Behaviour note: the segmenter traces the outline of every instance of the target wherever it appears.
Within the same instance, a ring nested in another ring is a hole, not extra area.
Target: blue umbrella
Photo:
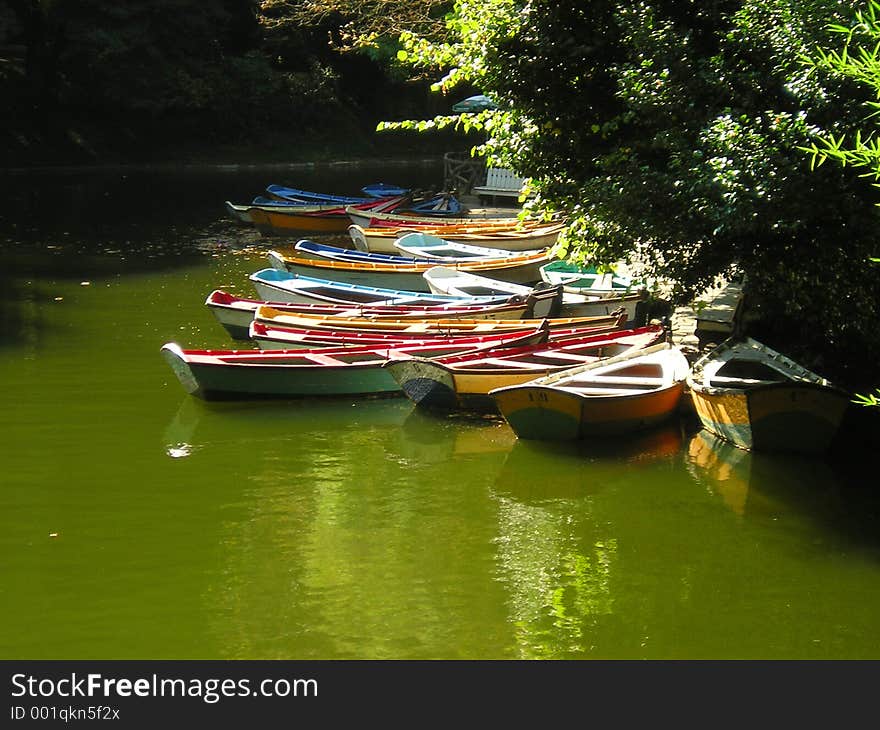
[[[487,96],[483,95],[476,95],[467,98],[453,105],[452,110],[457,113],[466,112],[474,112],[486,109],[498,109],[497,104]]]

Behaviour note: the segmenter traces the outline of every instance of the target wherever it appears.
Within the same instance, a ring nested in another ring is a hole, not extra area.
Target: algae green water
[[[880,654],[880,511],[869,478],[833,462],[750,455],[673,425],[635,438],[572,446],[519,442],[501,420],[422,414],[405,399],[204,403],[186,394],[158,352],[166,340],[190,347],[233,346],[202,302],[214,287],[253,296],[247,275],[264,265],[269,242],[224,218],[223,200],[247,201],[271,182],[349,193],[369,182],[384,181],[430,187],[443,177],[439,166],[374,167],[24,173],[5,175],[0,213],[0,406],[3,412],[0,529],[0,658],[7,659],[375,659],[879,658]]]

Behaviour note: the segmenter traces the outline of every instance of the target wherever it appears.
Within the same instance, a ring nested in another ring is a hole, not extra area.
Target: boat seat
[[[599,383],[613,385],[620,385],[650,387],[656,387],[664,383],[664,378],[658,378],[631,377],[621,376],[605,376],[601,374],[595,374],[594,379]]]
[[[488,167],[486,181],[484,185],[473,187],[471,193],[481,198],[485,197],[504,196],[519,198],[522,190],[524,180],[513,173],[513,171],[505,168],[500,168]]]
[[[486,365],[493,364],[505,368],[536,369],[536,364],[532,362],[519,362],[514,360],[510,360],[502,358],[489,358],[480,361],[479,365]],[[539,364],[538,366],[539,370],[541,367]]]
[[[643,390],[634,390],[623,388],[619,389],[615,388],[574,387],[569,387],[561,386],[560,390],[571,392],[584,395],[619,395],[640,394]],[[653,387],[659,387],[659,383]]]
[[[709,379],[709,384],[713,385],[717,384],[721,387],[740,384],[745,385],[768,385],[783,382],[785,380],[775,380],[720,376],[714,376]]]
[[[562,351],[552,351],[554,352],[540,353],[536,353],[534,356],[537,361],[547,361],[552,363],[553,361],[568,362],[572,361],[583,362],[586,357],[592,357],[581,354],[573,353],[569,353]]]
[[[318,364],[336,366],[344,364],[339,360],[330,356],[318,353],[304,353],[304,357]]]

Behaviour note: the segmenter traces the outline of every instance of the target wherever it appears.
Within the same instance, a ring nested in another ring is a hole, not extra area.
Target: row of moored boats
[[[320,200],[320,194],[283,188],[292,209],[336,205],[336,212],[395,198],[409,199],[411,208],[382,211],[382,222],[347,223],[350,245],[333,246],[306,239],[268,251],[268,266],[249,275],[257,296],[253,300],[215,289],[205,302],[233,340],[250,342],[249,349],[187,350],[172,342],[161,347],[164,356],[187,392],[206,399],[279,398],[334,396],[406,396],[420,407],[501,414],[520,438],[552,440],[616,436],[646,429],[693,409],[704,427],[743,449],[821,452],[830,446],[849,401],[847,394],[785,356],[752,339],[729,340],[691,364],[660,324],[645,324],[646,287],[614,272],[576,266],[550,258],[553,236],[525,246],[517,235],[563,223],[529,225],[516,218],[470,218],[458,207],[454,215],[413,210],[409,191],[382,184],[365,188],[366,201]],[[281,186],[268,186],[267,193],[280,195]]]

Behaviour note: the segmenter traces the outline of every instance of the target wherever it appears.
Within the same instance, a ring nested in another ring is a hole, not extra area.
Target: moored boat
[[[337,246],[306,239],[301,239],[294,244],[294,250],[298,256],[320,260],[334,260],[399,264],[409,264],[420,260],[415,257],[398,254],[382,254],[371,252],[366,252],[350,247]],[[284,250],[278,251],[269,251],[275,254],[277,258],[283,259],[286,254]]]
[[[397,253],[381,253],[364,251],[360,249],[335,246],[306,239],[300,239],[293,247],[302,256],[319,259],[377,262],[375,263],[422,264],[430,262],[434,265],[480,261],[494,261],[515,258],[533,257],[549,261],[549,249],[540,249],[524,251],[512,251],[473,246],[443,241],[435,237],[427,237],[422,234],[407,234],[396,242]],[[435,241],[440,241],[442,245],[423,248],[416,246],[411,253],[402,249],[399,244],[413,236],[423,239],[431,238]],[[440,255],[441,251],[449,255]]]
[[[742,339],[730,338],[697,360],[687,382],[695,410],[704,428],[742,449],[759,451],[821,454],[829,448],[837,432],[850,400],[849,396],[824,378],[756,340],[747,337]]]
[[[618,436],[647,429],[670,419],[678,412],[689,367],[688,361],[679,349],[665,342],[650,347],[568,369],[518,385],[500,388],[490,391],[498,409],[519,438],[541,440],[576,440],[596,436]]]
[[[399,383],[405,395],[422,408],[461,409],[484,412],[497,412],[494,399],[488,394],[494,389],[519,384],[582,364],[619,355],[632,350],[645,348],[658,342],[665,334],[664,328],[658,325],[635,329],[625,329],[558,340],[551,335],[545,343],[464,355],[429,359],[412,354],[391,357],[385,366]]]
[[[371,258],[366,253],[361,261],[343,257],[332,258],[315,258],[294,253],[286,254],[276,251],[270,251],[267,256],[273,268],[301,275],[369,286],[393,288],[422,292],[430,292],[429,285],[423,274],[436,265],[436,262],[423,260],[391,261]],[[445,265],[458,271],[486,274],[500,280],[514,283],[535,282],[539,279],[539,267],[548,260],[545,251],[518,256],[472,259],[456,262],[450,262]]]
[[[523,343],[539,342],[547,337],[548,327],[542,324],[539,328],[529,325],[500,329],[496,331],[471,329],[465,329],[441,331],[433,330],[403,332],[399,331],[363,330],[327,327],[311,328],[287,326],[255,319],[249,327],[249,338],[261,349],[301,349],[331,347],[391,346],[408,342],[415,343],[425,339],[446,339],[455,340],[476,336],[500,336],[509,334],[521,337]]]
[[[353,305],[377,304],[398,306],[403,305],[425,306],[499,304],[510,302],[512,297],[506,294],[491,296],[446,296],[414,291],[372,287],[298,275],[270,267],[253,273],[248,277],[263,300],[290,303],[320,302]],[[561,287],[536,287],[526,295],[533,298],[532,314],[536,317],[552,316],[558,313],[562,295]],[[516,295],[515,301],[522,301],[523,295]]]
[[[340,304],[313,302],[296,304],[239,297],[221,290],[214,290],[208,296],[205,302],[219,323],[233,339],[244,340],[249,339],[249,328],[258,307],[266,305],[282,312],[316,314],[330,316],[355,316],[376,319],[406,319],[457,318],[518,320],[532,317],[533,298],[494,304],[442,304],[434,306]]]
[[[416,354],[422,357],[445,356],[516,344],[533,339],[536,335],[523,336],[516,333],[495,337],[464,337],[456,339],[436,339],[363,347],[309,349],[289,351],[185,350],[175,343],[166,343],[161,349],[161,353],[187,392],[204,399],[263,398],[370,395],[399,395],[401,390],[392,376],[381,367],[389,357]]]
[[[339,206],[362,203],[378,198],[398,197],[408,194],[410,190],[395,185],[383,183],[375,183],[362,187],[363,196],[342,195],[303,190],[277,184],[271,184],[266,188],[266,192],[272,199],[314,203],[329,203]]]
[[[317,213],[335,210],[338,206],[331,204],[315,204],[292,201],[274,201],[262,198],[256,198],[249,204],[235,204],[228,200],[224,203],[227,214],[232,218],[244,224],[253,225],[251,210],[256,209],[270,211],[285,210],[300,213]]]
[[[635,282],[629,277],[594,266],[582,266],[559,259],[548,262],[541,266],[539,274],[542,280],[550,284],[561,284],[569,291],[576,293],[623,293],[645,288],[645,285]]]
[[[333,233],[344,233],[350,223],[344,205],[315,211],[298,211],[296,206],[288,208],[270,209],[263,207],[252,207],[247,210],[253,224],[263,236],[288,235],[292,232]],[[398,197],[373,199],[355,205],[359,208],[382,210],[389,210],[402,206],[408,199],[407,195]]]
[[[390,226],[397,227],[403,227],[422,224],[434,225],[443,224],[467,225],[473,223],[502,223],[507,226],[517,221],[517,211],[513,209],[477,209],[465,211],[460,206],[438,220],[438,215],[425,214],[427,211],[417,209],[405,212],[398,211],[388,212],[377,211],[373,212],[361,210],[354,207],[348,207],[347,212],[352,223],[364,227]]]
[[[347,229],[355,247],[362,250],[383,253],[396,253],[395,241],[407,233],[421,232],[439,236],[446,240],[460,242],[478,246],[520,251],[547,248],[555,243],[564,227],[561,223],[540,224],[534,223],[514,222],[513,224],[479,225],[475,223],[465,226],[438,226],[422,225],[417,228],[409,227],[363,227],[351,224]]]
[[[326,332],[335,334],[356,333],[366,336],[390,336],[402,338],[436,336],[460,336],[464,334],[489,334],[510,331],[530,330],[544,327],[549,333],[576,330],[590,330],[595,331],[620,329],[623,315],[595,317],[500,320],[470,319],[465,318],[412,320],[374,319],[359,317],[321,316],[280,311],[268,306],[258,307],[254,315],[254,322],[271,328],[279,335],[274,339],[283,343],[287,338],[283,336],[286,330],[293,333],[299,342],[301,332],[317,333]],[[264,332],[260,332],[262,340],[269,339]],[[252,326],[251,337],[255,334]]]
[[[394,241],[394,247],[402,254],[421,259],[433,260],[438,264],[465,259],[505,257],[522,255],[526,253],[542,251],[546,253],[549,263],[549,249],[545,248],[528,251],[524,250],[514,251],[498,248],[477,246],[457,241],[451,241],[438,236],[422,232],[413,232],[402,235]]]
[[[435,266],[427,270],[423,275],[431,291],[436,294],[467,296],[480,295],[480,296],[525,294],[529,289],[521,285],[446,266]],[[641,316],[639,304],[646,301],[647,296],[645,291],[617,293],[612,294],[606,292],[594,294],[569,292],[563,289],[561,313],[570,316],[593,316],[608,314],[622,307],[626,312],[628,322],[635,323]]]

